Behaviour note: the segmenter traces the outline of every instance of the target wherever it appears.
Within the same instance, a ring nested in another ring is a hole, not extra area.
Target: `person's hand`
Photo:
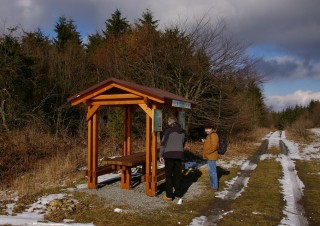
[[[162,157],[160,157],[159,160],[162,165],[164,162],[164,158]]]

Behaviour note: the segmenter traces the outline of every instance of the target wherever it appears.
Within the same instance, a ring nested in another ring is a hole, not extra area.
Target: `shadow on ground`
[[[199,169],[195,169],[189,168],[191,169],[184,169],[182,173],[182,177],[181,192],[182,197],[189,189],[192,184],[198,181],[199,178],[201,177],[202,173]],[[165,191],[165,182],[161,184],[159,184],[157,193],[158,195]]]

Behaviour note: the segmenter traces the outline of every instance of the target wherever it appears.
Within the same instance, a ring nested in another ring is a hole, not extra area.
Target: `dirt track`
[[[265,154],[270,144],[270,140],[275,146],[275,143],[280,146],[282,154],[280,159],[284,174],[284,178],[283,179],[286,185],[284,189],[284,197],[286,200],[286,206],[283,212],[288,216],[280,222],[281,225],[291,225],[293,221],[297,225],[308,225],[308,224],[303,207],[298,203],[303,194],[299,185],[299,179],[296,173],[294,163],[288,155],[289,151],[290,151],[282,140],[283,133],[279,132],[274,132],[267,137],[263,142],[257,152],[252,158],[247,165],[243,166],[235,180],[235,182],[226,190],[222,196],[216,196],[215,202],[210,205],[210,209],[205,210],[203,214],[204,215],[194,218],[190,225],[192,226],[207,225],[217,225],[220,220],[231,210],[230,208],[235,199],[241,195],[241,193],[245,188],[250,178],[251,173],[254,171],[260,160],[262,155]]]

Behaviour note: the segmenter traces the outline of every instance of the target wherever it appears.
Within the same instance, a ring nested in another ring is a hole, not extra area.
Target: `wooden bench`
[[[121,187],[124,189],[130,189],[131,185],[131,168],[137,166],[142,165],[142,170],[144,175],[145,170],[146,158],[146,153],[144,152],[137,152],[139,153],[135,153],[128,155],[114,158],[103,161],[103,163],[107,165],[112,167],[113,170],[121,170]]]
[[[146,157],[146,156],[145,152],[140,152],[136,153],[125,156],[118,157],[111,159],[103,160],[105,161],[101,162],[107,165],[111,165],[119,169],[124,168],[121,166],[128,167],[135,167],[141,165],[145,165]]]

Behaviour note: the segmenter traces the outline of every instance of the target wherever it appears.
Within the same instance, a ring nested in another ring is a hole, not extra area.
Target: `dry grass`
[[[64,155],[60,154],[57,154],[48,160],[42,160],[37,163],[34,168],[31,172],[26,173],[13,181],[11,188],[18,192],[20,195],[24,195],[40,191],[44,189],[57,187],[58,186],[65,186],[73,183],[82,178],[83,178],[84,174],[81,170],[76,168],[75,161],[76,156],[72,152]]]
[[[57,186],[67,183],[78,174],[77,169],[80,165],[84,165],[85,155],[86,152],[84,148],[77,147],[75,142],[71,139],[55,137],[49,133],[36,128],[29,128],[22,131],[17,131],[0,135],[0,157],[0,168],[1,190],[12,189],[25,194],[29,192],[36,192],[41,189],[48,187]]]
[[[307,219],[310,225],[320,225],[320,210],[319,206],[320,200],[320,191],[319,187],[320,175],[320,165],[319,161],[307,161],[297,160],[296,165],[297,172],[299,177],[302,181],[305,186],[304,191],[303,190],[304,195],[301,202],[304,207],[306,214]]]
[[[230,138],[228,142],[228,146],[227,151],[224,155],[219,157],[227,161],[235,158],[242,157],[246,157],[251,156],[257,151],[257,147],[261,144],[262,140],[262,138],[266,136],[270,131],[270,129],[264,128],[257,128],[256,130],[248,133],[242,133]],[[185,146],[185,148],[187,151],[192,153],[194,157],[202,158],[202,154],[203,144],[202,142],[195,141],[197,142],[187,142]]]
[[[294,129],[290,128],[286,130],[286,137],[291,140],[294,140],[299,143],[308,143],[312,142],[313,138],[312,134],[307,130],[305,128],[302,133],[301,130],[298,131]]]
[[[269,129],[263,128],[257,128],[256,130],[248,133],[243,133],[239,134],[231,139],[226,153],[225,154],[225,155],[219,157],[226,161],[233,160],[240,158],[247,158],[251,156],[256,152],[258,147],[259,147],[263,140],[262,140],[270,131]]]

